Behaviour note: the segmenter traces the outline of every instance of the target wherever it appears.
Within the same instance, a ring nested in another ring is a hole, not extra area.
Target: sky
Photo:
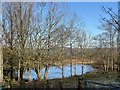
[[[93,35],[96,35],[100,33],[100,29],[99,31],[98,27],[100,24],[99,19],[100,21],[100,15],[102,15],[104,17],[109,17],[102,11],[101,6],[110,7],[114,8],[113,9],[113,11],[117,12],[118,6],[117,7],[117,2],[66,2],[69,7],[71,12],[75,12],[79,18],[83,21],[84,24],[85,22],[85,30],[87,30],[87,32]],[[0,15],[0,20],[1,18],[1,13]]]
[[[83,22],[84,24],[85,22],[85,30],[89,31],[87,32],[93,35],[96,35],[102,32],[98,29],[98,27],[100,24],[99,19],[100,21],[100,15],[104,16],[102,17],[107,17],[108,19],[109,15],[106,14],[102,11],[101,6],[110,7],[112,7],[114,12],[118,13],[117,12],[118,9],[117,2],[71,2],[71,3],[69,2],[67,3],[70,8],[70,12],[71,11],[76,13],[78,17],[80,17]]]

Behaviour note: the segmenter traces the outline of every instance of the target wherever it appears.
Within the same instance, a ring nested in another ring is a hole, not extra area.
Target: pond
[[[47,79],[61,78],[62,78],[62,71],[61,67],[53,66],[52,65],[49,69]],[[84,69],[83,73],[85,74],[87,72],[93,72],[95,70],[92,66],[88,65],[84,65]],[[68,66],[64,66],[64,77],[69,77],[70,75],[70,65],[66,65]],[[82,73],[82,65],[81,64],[77,64],[76,67],[76,73],[77,75],[81,75]],[[32,78],[37,79],[37,75],[35,71],[31,69],[30,72],[30,79],[32,80],[34,79]],[[41,71],[41,78],[43,78],[45,70],[45,69],[44,67]],[[74,71],[75,65],[72,65],[72,75],[74,75]],[[24,79],[27,79],[27,72],[25,72],[23,76]]]

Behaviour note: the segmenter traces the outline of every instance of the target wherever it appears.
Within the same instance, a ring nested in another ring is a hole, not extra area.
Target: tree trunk
[[[18,63],[19,64],[18,67],[18,81],[20,81],[20,59]]]
[[[30,82],[30,69],[28,67],[27,71],[28,77],[28,82]]]
[[[41,78],[41,74],[40,71],[42,71],[38,68],[35,68],[35,71],[37,75],[39,82]]]
[[[114,60],[112,58],[111,63],[111,69],[113,72],[114,68]]]
[[[45,68],[44,79],[47,79],[48,71],[49,69],[47,65]]]
[[[20,79],[23,80],[23,76],[24,70],[23,65],[20,69]]]
[[[75,60],[75,66],[74,71],[74,75],[76,75],[76,58]]]
[[[13,69],[12,58],[10,58],[10,65],[11,63],[10,68],[10,79],[12,82],[13,78]]]
[[[39,68],[38,73],[38,79],[40,82],[41,78],[41,73]]]
[[[107,70],[107,66],[108,65],[104,64],[104,69],[105,73]]]
[[[42,79],[41,78],[41,72],[40,67],[40,63],[38,63],[38,80]]]
[[[109,71],[110,67],[110,61],[108,57],[107,67],[107,71]]]
[[[116,69],[114,67],[116,66],[114,64],[115,60],[113,58],[113,71]]]
[[[3,56],[2,49],[2,45],[0,45],[0,83],[2,83],[3,79]]]
[[[40,58],[38,62],[38,80],[41,80],[41,70],[40,65],[41,57]],[[41,56],[41,54],[39,55]]]
[[[84,65],[82,63],[82,76],[84,72]]]
[[[70,74],[72,77],[72,61],[70,64]]]
[[[106,70],[106,62],[104,60],[104,66],[103,64],[104,70],[105,72]]]
[[[62,78],[64,78],[64,65],[62,65]]]

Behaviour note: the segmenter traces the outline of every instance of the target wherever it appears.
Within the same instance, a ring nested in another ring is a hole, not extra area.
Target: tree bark
[[[23,76],[24,70],[23,65],[20,69],[20,79],[23,80]]]
[[[38,63],[38,80],[42,79],[41,78],[41,72],[40,67],[40,63]]]
[[[41,80],[41,76],[40,69],[38,71],[38,80]]]
[[[35,68],[35,71],[37,75],[39,82],[41,78],[41,75],[40,70],[41,72],[40,68],[36,67],[38,68]]]
[[[64,78],[64,65],[62,65],[62,78]]]
[[[84,65],[82,63],[82,76],[84,72]]]
[[[74,71],[74,75],[76,75],[76,58],[75,60],[75,64]]]
[[[110,59],[108,57],[107,67],[107,71],[111,70],[110,69]]]
[[[44,79],[47,79],[48,71],[49,69],[47,65],[45,68]]]
[[[70,36],[70,53],[71,57],[70,64],[70,74],[72,77],[72,44],[71,40],[72,40]]]
[[[3,79],[3,56],[2,49],[2,45],[0,45],[0,83],[2,83]]]
[[[70,74],[72,77],[72,62],[71,60],[70,67]]]
[[[27,71],[28,77],[28,82],[30,82],[30,69],[28,67]]]
[[[20,81],[20,61],[19,59],[18,66],[18,81]]]

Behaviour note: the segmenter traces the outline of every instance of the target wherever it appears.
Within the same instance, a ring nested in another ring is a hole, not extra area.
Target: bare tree
[[[108,69],[113,70],[114,68],[115,52],[115,41],[116,37],[114,36],[116,36],[116,32],[110,23],[106,24],[104,23],[101,28],[103,30],[103,34],[105,38],[106,36],[105,40],[106,38],[106,43],[108,43],[107,47],[108,45],[107,49],[108,48],[110,53],[109,55],[109,59],[108,62],[109,60],[108,65]],[[110,67],[110,65],[111,65],[111,66]]]
[[[5,35],[4,37],[7,39],[4,39],[6,44],[9,48],[10,54],[12,54],[14,41],[14,33],[13,24],[14,20],[13,15],[14,11],[12,6],[11,8],[10,5],[13,5],[11,3],[7,3],[6,8],[6,12],[8,14],[3,17],[3,31]],[[11,79],[12,81],[13,77],[13,64],[12,66],[13,62],[12,56],[9,57],[10,63],[9,61],[10,65],[10,70],[11,74],[10,72]],[[7,22],[4,20],[7,19],[9,24],[8,28],[7,26]],[[9,30],[8,31],[8,29],[9,29]]]
[[[117,49],[118,55],[117,59],[118,65],[118,79],[120,76],[120,68],[119,70],[120,66],[120,63],[119,65],[120,59],[120,47],[119,49],[120,45],[120,36],[119,38],[120,34],[120,27],[119,29],[120,25],[119,20],[120,15],[119,17],[120,11],[119,13],[120,9],[119,11],[120,2],[118,2],[118,15],[111,9],[113,8],[107,8],[103,6],[102,5],[102,10],[107,14],[110,16],[111,20],[113,20],[114,23],[111,23],[110,19],[106,18],[102,18],[102,20],[109,23],[114,27],[116,32],[117,32]]]
[[[19,59],[17,60],[19,61],[18,68],[18,78],[20,81],[20,76],[22,80],[23,72],[23,67],[25,55],[24,50],[25,52],[25,47],[27,39],[29,35],[29,33],[28,33],[30,29],[29,28],[30,24],[30,20],[32,8],[32,4],[26,4],[26,5],[23,3],[5,3],[2,5],[6,8],[4,8],[6,12],[3,13],[3,28],[4,32],[3,37],[4,35],[4,40],[6,43],[6,45],[10,47],[11,53],[13,50],[13,46],[14,48],[15,49],[17,54],[18,54]],[[12,61],[13,63],[12,58],[10,58],[11,60],[11,79],[12,77],[12,71],[13,67],[12,63]],[[26,8],[24,7],[28,6],[28,8]]]
[[[47,62],[45,68],[44,80],[45,79],[46,79],[48,72],[50,66],[53,62],[52,58],[50,58],[50,53],[52,49],[52,42],[53,38],[52,37],[54,33],[55,35],[54,31],[55,33],[57,29],[56,29],[62,20],[63,16],[64,16],[64,12],[62,10],[58,9],[59,5],[60,4],[54,3],[50,3],[48,4],[49,6],[48,16],[46,18],[47,30],[46,28],[47,34],[47,58],[45,62]]]

